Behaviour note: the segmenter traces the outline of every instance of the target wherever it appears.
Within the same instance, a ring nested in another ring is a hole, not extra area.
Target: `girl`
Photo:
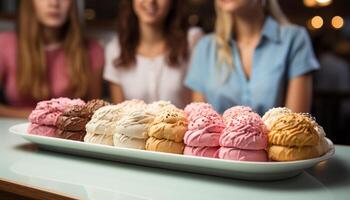
[[[120,15],[118,18],[118,35],[106,46],[106,64],[104,74],[104,78],[110,82],[110,91],[113,103],[118,103],[126,99],[131,99],[135,98],[150,102],[158,100],[168,100],[181,108],[190,101],[190,91],[183,86],[184,77],[187,70],[187,64],[191,49],[197,40],[201,35],[201,31],[197,29],[191,29],[187,31],[187,24],[183,15],[184,3],[179,0],[126,0],[121,3],[119,11]]]
[[[103,50],[96,41],[90,40],[85,40],[78,15],[77,4],[76,0],[24,0],[20,2],[19,15],[16,32],[10,32],[0,33],[0,70],[1,84],[6,103],[0,105],[0,116],[15,117],[26,117],[38,101],[56,97],[78,97],[86,99],[97,98],[101,96],[102,72],[102,68],[104,63]]]
[[[281,11],[276,0],[215,0],[217,16],[214,34],[208,35],[199,42],[195,50],[193,61],[185,83],[189,87],[194,91],[193,96],[193,101],[208,101],[221,113],[231,106],[238,105],[246,105],[250,106],[262,115],[270,108],[278,106],[285,106],[297,112],[308,112],[310,108],[312,92],[312,72],[318,68],[318,63],[315,58],[308,35],[304,28],[290,24]]]

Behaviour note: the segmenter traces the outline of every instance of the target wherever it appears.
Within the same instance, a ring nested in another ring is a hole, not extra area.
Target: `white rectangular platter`
[[[328,153],[320,157],[312,159],[298,161],[284,162],[250,162],[234,161],[217,159],[173,154],[133,149],[121,148],[110,146],[86,143],[78,141],[74,141],[56,138],[41,136],[27,134],[27,129],[30,123],[25,123],[12,126],[9,131],[22,137],[27,140],[40,146],[39,147],[53,151],[67,153],[82,156],[86,156],[96,158],[147,166],[203,174],[249,180],[274,180],[287,178],[295,176],[302,172],[302,171],[330,158],[331,158],[335,151],[333,143],[327,139],[331,147]]]

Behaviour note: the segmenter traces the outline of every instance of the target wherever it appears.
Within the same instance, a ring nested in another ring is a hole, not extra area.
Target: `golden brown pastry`
[[[156,151],[171,153],[182,154],[185,146],[183,142],[184,135],[187,130],[187,122],[184,111],[176,108],[177,107],[167,107],[162,109],[158,115],[155,118],[149,130],[148,134],[150,137],[146,142],[145,150]]]
[[[176,142],[169,140],[163,139],[159,139],[152,137],[150,137],[146,142],[146,150],[153,151],[164,152],[168,153],[183,154],[184,147],[185,147],[184,143],[180,142]]]
[[[164,139],[171,140],[177,142],[182,142],[184,137],[184,135],[187,130],[187,123],[186,119],[185,114],[182,110],[176,109],[166,109],[156,117],[149,130],[149,135],[150,137],[154,137],[160,139]]]
[[[269,158],[272,160],[279,161],[290,161],[308,159],[318,157],[326,153],[329,149],[329,145],[325,138],[322,138],[319,143],[318,145],[314,146],[292,147],[291,147],[275,145],[270,146],[269,150],[268,151]]]
[[[269,143],[273,145],[280,145],[290,147],[294,146],[298,147],[309,146],[314,146],[318,145],[320,139],[319,135],[315,129],[313,121],[308,117],[304,115],[296,113],[289,113],[279,118],[272,124],[271,129],[269,135]]]

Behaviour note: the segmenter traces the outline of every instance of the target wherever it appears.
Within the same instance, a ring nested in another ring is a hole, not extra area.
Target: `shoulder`
[[[192,68],[198,68],[202,69],[205,65],[206,66],[210,65],[211,61],[214,57],[216,50],[216,46],[215,35],[213,34],[208,34],[200,39],[196,45],[194,49],[194,51],[191,63]]]
[[[309,40],[309,36],[307,30],[303,27],[298,25],[292,24],[289,24],[285,25],[280,25],[281,38],[283,38],[283,40],[288,40],[292,41],[297,40]]]
[[[199,27],[192,27],[188,30],[187,35],[187,39],[190,49],[192,50],[193,48],[201,37],[203,37],[204,33],[202,29]]]
[[[106,55],[110,54],[114,56],[113,57],[117,56],[119,54],[120,48],[119,39],[118,34],[114,33],[112,37],[110,37],[106,43],[105,52],[106,50]]]
[[[211,49],[215,48],[216,43],[215,40],[215,34],[213,33],[206,35],[201,38],[198,42],[195,47],[195,51],[206,52],[210,52]]]
[[[196,39],[201,38],[204,34],[203,30],[199,27],[192,27],[188,29],[187,36],[189,42],[190,42]]]

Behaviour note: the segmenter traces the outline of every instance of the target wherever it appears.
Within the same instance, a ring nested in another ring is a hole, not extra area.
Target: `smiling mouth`
[[[158,9],[154,6],[143,6],[143,10],[149,15],[155,15],[156,14]]]

